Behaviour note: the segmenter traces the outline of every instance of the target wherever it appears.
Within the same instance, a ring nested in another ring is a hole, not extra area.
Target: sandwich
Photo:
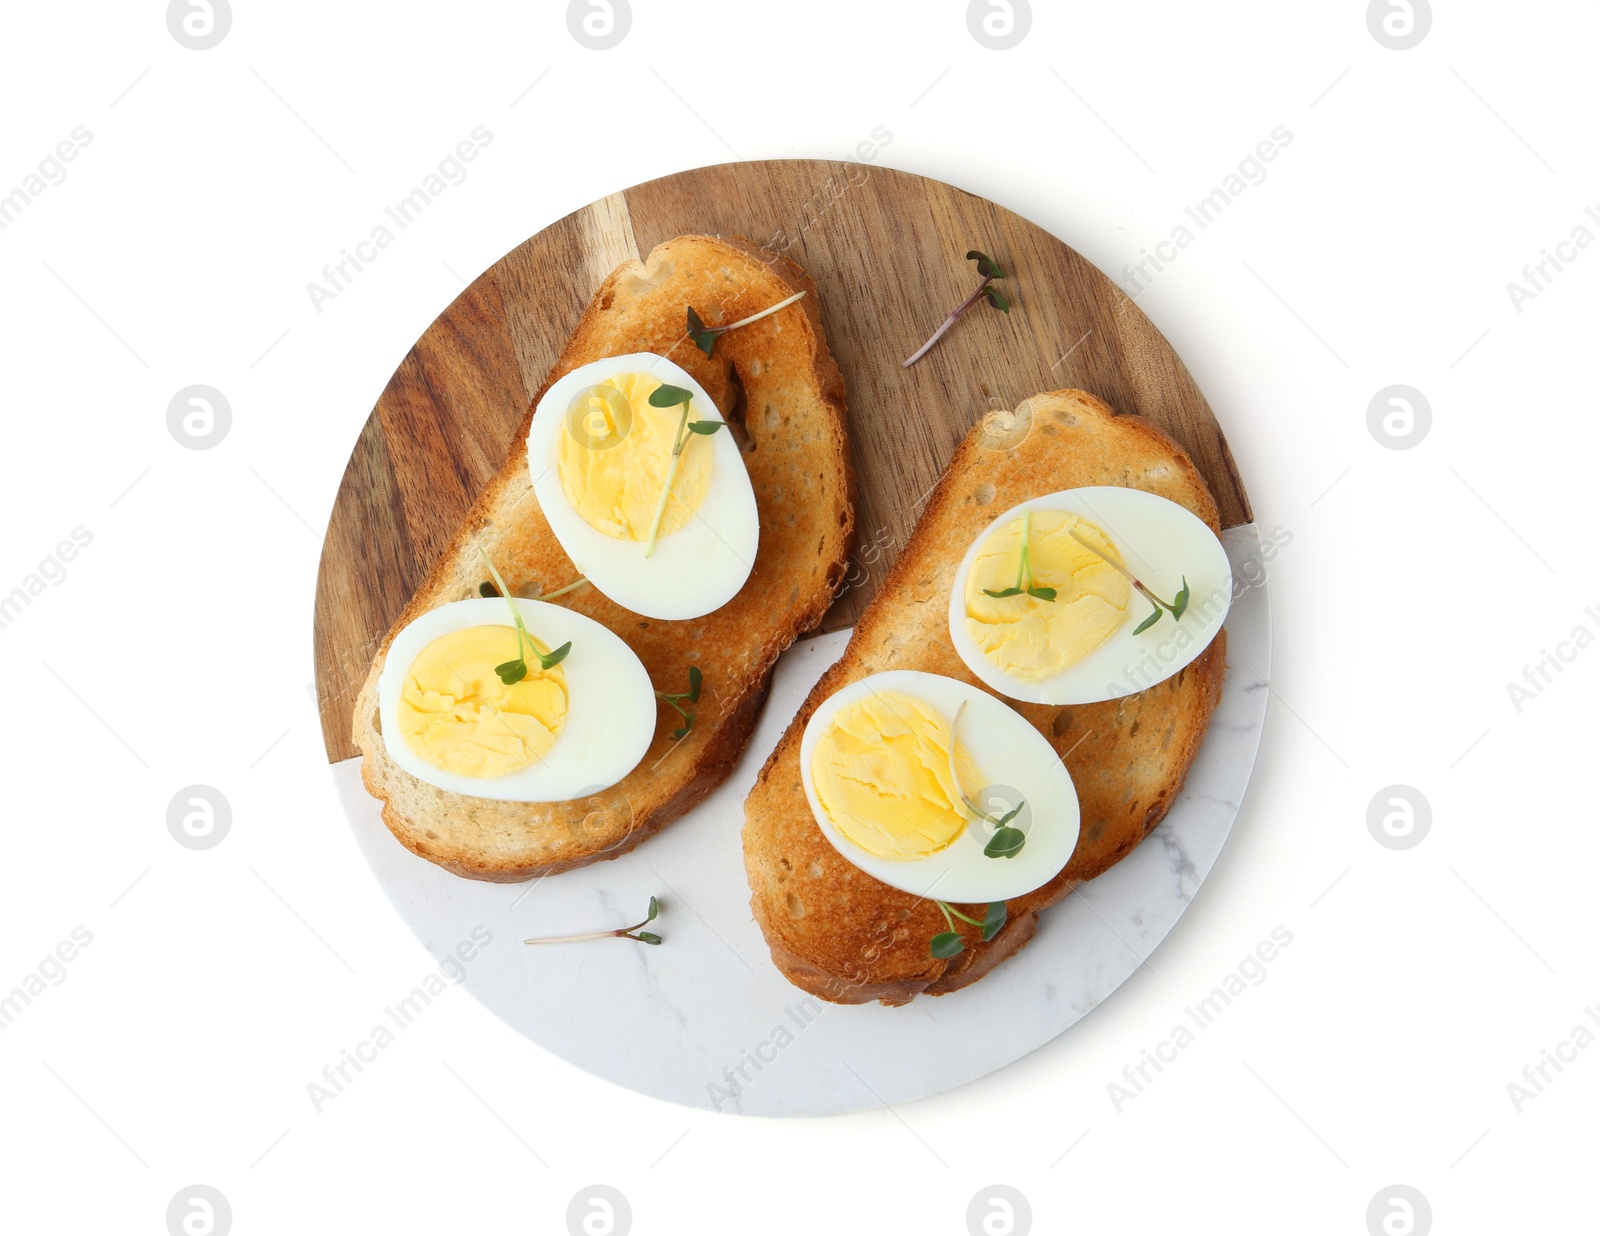
[[[529,409],[507,460],[480,494],[448,548],[383,639],[351,717],[365,784],[397,839],[415,853],[463,877],[520,882],[618,856],[699,802],[727,776],[754,729],[778,654],[821,619],[844,575],[854,533],[854,482],[846,439],[844,383],[827,346],[815,286],[799,267],[740,240],[685,235],[621,266],[599,288]]]
[[[1081,391],[1061,389],[983,417],[960,444],[883,586],[862,615],[840,660],[823,674],[761,770],[745,804],[743,845],[753,913],[777,966],[793,984],[829,1002],[905,1004],[920,994],[942,995],[975,982],[1030,941],[1042,912],[1125,857],[1166,815],[1183,785],[1219,697],[1225,662],[1224,620],[1233,589],[1215,501],[1190,458],[1163,430]]]

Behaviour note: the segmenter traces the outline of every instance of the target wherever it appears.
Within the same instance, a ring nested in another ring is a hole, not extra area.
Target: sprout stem
[[[733,323],[709,328],[718,334],[751,324],[776,312],[800,300],[807,293],[803,290],[765,309]]]
[[[667,473],[654,512],[644,555],[647,559],[651,556],[658,540],[659,530],[684,443],[690,408],[690,401],[685,397],[679,426],[675,433],[673,449]]]
[[[910,367],[925,354],[954,326],[956,322],[980,300],[995,276],[986,276],[976,291],[958,306],[919,349],[902,362],[902,367]]]
[[[511,593],[487,552],[480,545],[479,552],[503,598],[505,598],[511,610],[518,639],[518,658],[526,660],[523,643],[525,637],[531,645],[532,640],[526,631],[520,612],[515,603]],[[535,651],[537,656],[537,645]]]
[[[616,937],[626,934],[626,929],[613,930],[562,936],[556,936],[526,939],[524,943],[529,945],[565,943]]]
[[[1173,606],[1161,600],[1120,562],[1102,552],[1080,535],[1075,528],[1068,533],[1077,542],[1125,577],[1136,590],[1154,605],[1163,609],[1171,610]]]
[[[653,895],[650,900],[648,916],[639,923],[622,928],[586,933],[582,933],[525,939],[524,943],[528,945],[565,943],[610,938],[622,938],[641,939],[647,943],[660,943],[659,937],[652,936],[647,939],[631,934],[645,927],[658,916],[658,901]]]
[[[967,703],[964,699],[958,706],[951,724],[951,740],[948,754],[950,775],[962,802],[973,815],[997,827],[1002,826],[1002,821],[975,803],[966,794],[960,780],[956,760],[956,732]]]
[[[1021,541],[1021,547],[1017,587],[1021,588],[1025,577],[1030,588],[1033,582],[1030,571],[1029,554],[1029,546],[1031,522],[1031,509],[1025,507],[1022,516]]]
[[[566,586],[551,592],[543,594],[536,598],[537,601],[546,602],[570,593],[589,582],[586,577],[580,576],[577,580]]]
[[[946,914],[947,924],[951,914],[969,924],[980,927],[984,927],[984,922],[967,916],[947,903],[941,902],[937,903]],[[953,923],[950,924],[953,930]]]

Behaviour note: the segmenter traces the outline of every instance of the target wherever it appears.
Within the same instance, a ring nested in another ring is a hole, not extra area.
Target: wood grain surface
[[[1216,495],[1225,528],[1251,521],[1248,500],[1217,422],[1182,362],[1147,318],[1117,286],[1062,242],[1010,211],[945,183],[870,165],[807,160],[734,163],[680,173],[614,194],[552,224],[487,269],[427,329],[392,376],[357,440],[334,504],[321,559],[314,625],[318,701],[329,760],[354,757],[349,718],[354,699],[380,641],[449,540],[481,487],[504,461],[520,419],[595,290],[614,267],[679,234],[739,234],[800,263],[818,285],[828,341],[846,380],[852,450],[860,486],[859,543],[846,586],[821,629],[847,628],[874,593],[958,440],[979,416],[1045,390],[1076,386],[1161,425],[1187,448]],[[965,252],[972,247],[986,252],[1005,268],[1009,315],[978,305],[910,370],[900,364],[978,284]]]

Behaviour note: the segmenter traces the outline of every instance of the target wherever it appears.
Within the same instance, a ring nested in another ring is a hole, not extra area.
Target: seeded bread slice
[[[956,570],[968,546],[995,515],[1029,499],[1068,488],[1110,484],[1149,491],[1183,505],[1218,532],[1216,502],[1190,459],[1170,437],[1142,417],[1118,416],[1103,401],[1082,391],[1064,390],[1034,396],[1012,412],[993,412],[968,431],[882,588],[860,619],[840,661],[824,674],[765,764],[747,800],[743,844],[754,912],[777,966],[793,984],[832,1002],[905,1004],[921,993],[944,994],[976,981],[1034,936],[1038,913],[1127,855],[1162,819],[1182,785],[1218,700],[1224,671],[1225,633],[1182,672],[1135,696],[1072,708],[1008,702],[1064,755],[1083,809],[1080,839],[1068,865],[1048,885],[1008,902],[1008,925],[988,944],[966,926],[967,949],[948,961],[930,957],[929,942],[946,924],[935,903],[895,890],[860,871],[836,852],[815,823],[802,786],[799,753],[802,732],[817,706],[845,685],[876,672],[906,668],[945,675],[982,687],[955,653],[948,634],[948,599]],[[983,906],[958,908],[981,920]]]
[[[697,803],[727,776],[754,729],[778,653],[821,620],[843,577],[853,540],[855,490],[846,437],[843,380],[826,344],[815,286],[798,266],[741,240],[688,235],[661,244],[643,261],[622,264],[601,286],[526,415],[510,457],[480,495],[447,551],[391,629],[377,654],[354,709],[353,724],[366,789],[383,803],[383,820],[411,851],[463,876],[501,882],[523,881],[620,855]],[[677,713],[662,706],[650,750],[637,768],[617,785],[584,799],[552,804],[507,803],[449,793],[411,776],[391,761],[379,730],[376,685],[394,634],[417,616],[450,601],[476,596],[486,574],[478,550],[490,553],[511,591],[527,597],[562,587],[578,576],[533,495],[524,442],[534,406],[552,382],[584,363],[633,351],[665,354],[693,375],[732,424],[753,486],[760,522],[760,546],[750,578],[732,601],[710,615],[687,621],[646,620],[585,586],[558,601],[614,630],[639,655],[658,690],[685,691],[691,664],[702,668],[705,683],[691,733],[677,744],[668,735],[681,724]],[[809,295],[775,314],[720,337],[710,358],[685,337],[686,308],[692,305],[709,325],[740,320],[802,290]]]

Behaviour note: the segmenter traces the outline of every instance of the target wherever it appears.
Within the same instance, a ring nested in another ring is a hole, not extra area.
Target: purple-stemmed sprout
[[[1080,544],[1123,575],[1133,587],[1153,605],[1152,613],[1134,629],[1133,634],[1139,634],[1155,624],[1165,612],[1170,612],[1176,622],[1182,618],[1190,599],[1190,591],[1186,577],[1182,577],[1182,586],[1171,603],[1164,601],[1126,568],[1123,564],[1099,550],[1082,537],[1075,529],[1068,534]]]
[[[956,308],[920,348],[902,362],[902,367],[909,367],[927,353],[955,324],[961,317],[981,300],[987,301],[994,308],[1009,314],[1010,303],[998,290],[991,286],[994,280],[1005,278],[1005,274],[998,264],[980,251],[970,249],[966,255],[967,260],[976,262],[978,272],[983,278],[977,290]]]
[[[651,896],[649,903],[647,917],[640,923],[626,927],[602,931],[559,936],[526,939],[524,943],[528,945],[566,943],[609,938],[626,938],[652,945],[661,945],[662,937],[653,933],[640,930],[656,918],[659,912],[658,898]]]

